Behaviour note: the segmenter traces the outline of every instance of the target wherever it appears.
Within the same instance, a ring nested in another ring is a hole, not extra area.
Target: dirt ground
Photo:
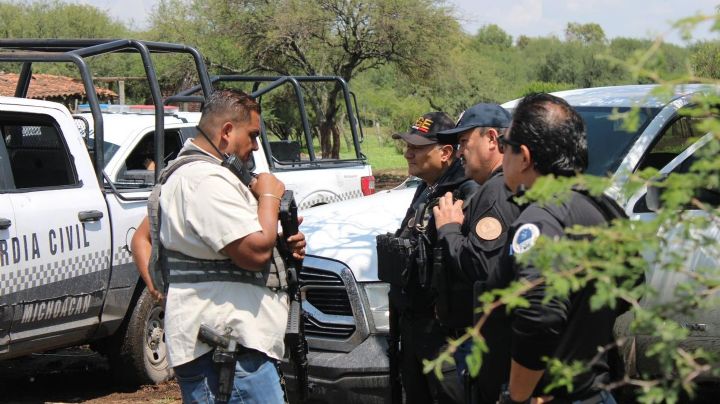
[[[91,403],[95,404],[106,403],[148,403],[167,404],[182,403],[179,388],[174,381],[155,386],[123,387],[114,383],[105,358],[86,347],[76,347],[43,354],[35,354],[29,357],[0,362],[0,402],[7,403]]]

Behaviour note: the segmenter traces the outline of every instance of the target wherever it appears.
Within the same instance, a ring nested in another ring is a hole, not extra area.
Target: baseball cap
[[[454,128],[438,132],[437,137],[439,142],[447,144],[453,144],[457,143],[457,135],[470,129],[481,127],[506,128],[510,126],[511,120],[511,116],[509,112],[497,104],[485,103],[480,103],[469,108],[463,112]]]
[[[438,143],[437,133],[440,131],[450,129],[455,126],[449,115],[443,112],[431,112],[423,115],[416,120],[407,133],[397,133],[392,135],[392,139],[401,139],[410,144],[418,146],[433,144]]]

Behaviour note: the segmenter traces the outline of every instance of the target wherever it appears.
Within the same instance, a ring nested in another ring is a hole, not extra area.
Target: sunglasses
[[[500,153],[504,153],[505,146],[511,146],[518,150],[522,144],[522,143],[514,141],[513,140],[508,138],[504,134],[497,137],[498,143],[498,149]]]

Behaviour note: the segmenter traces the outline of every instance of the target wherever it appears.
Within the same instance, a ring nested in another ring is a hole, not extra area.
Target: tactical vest
[[[405,288],[412,282],[416,283],[423,289],[429,289],[433,280],[433,272],[443,265],[442,249],[436,242],[432,240],[428,232],[433,216],[433,208],[438,205],[439,198],[443,196],[434,196],[427,201],[419,204],[415,213],[399,231],[376,236],[376,242],[378,257],[378,278],[393,285]],[[464,199],[463,207],[468,206],[475,193],[475,188],[471,189],[468,195],[462,194],[463,190],[459,186],[453,193],[455,199]]]
[[[221,165],[216,159],[200,152],[186,151],[180,155],[163,170],[148,199],[148,213],[152,245],[152,250],[149,265],[149,274],[156,289],[166,294],[170,283],[193,283],[218,281],[223,282],[239,282],[268,287],[274,291],[287,290],[287,275],[284,262],[276,248],[273,248],[272,258],[269,267],[261,271],[251,271],[240,268],[229,260],[207,260],[191,257],[180,252],[165,249],[160,241],[161,217],[160,198],[162,186],[174,172],[185,164],[200,161]]]

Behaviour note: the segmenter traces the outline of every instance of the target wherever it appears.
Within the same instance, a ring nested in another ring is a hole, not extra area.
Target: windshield
[[[103,151],[104,160],[104,164],[106,167],[108,163],[121,146],[110,142],[105,141],[103,142],[104,146]],[[94,138],[86,139],[89,150],[93,150],[94,146]]]
[[[620,113],[629,111],[631,108],[585,107],[574,107],[585,121],[587,133],[589,158],[589,163],[586,173],[601,176],[614,173],[632,145],[655,115],[659,112],[659,109],[642,109],[638,111],[638,124],[636,130],[628,131],[624,129],[622,120],[610,120],[614,111]]]

